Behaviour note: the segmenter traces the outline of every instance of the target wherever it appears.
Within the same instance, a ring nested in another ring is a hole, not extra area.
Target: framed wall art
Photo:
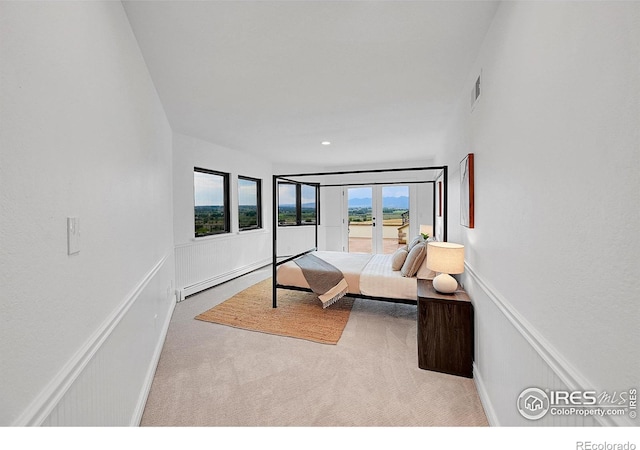
[[[460,163],[460,178],[461,182],[460,191],[460,197],[461,211],[460,213],[461,225],[470,228],[474,228],[474,154],[470,152]]]

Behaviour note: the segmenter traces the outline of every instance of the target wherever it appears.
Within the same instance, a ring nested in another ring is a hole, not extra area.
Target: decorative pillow
[[[402,267],[401,272],[402,276],[407,277],[414,277],[422,264],[426,256],[427,251],[425,243],[421,242],[413,246],[408,255]]]
[[[437,273],[431,270],[427,268],[427,258],[425,255],[423,262],[420,266],[416,275],[417,278],[420,279],[432,280],[436,277]],[[436,242],[436,239],[433,237],[429,237],[425,242],[427,253],[428,251],[428,242]]]
[[[408,253],[406,247],[403,247],[396,250],[392,257],[392,270],[394,271],[400,271],[407,257]]]
[[[420,243],[424,243],[425,241],[422,235],[417,235],[407,246],[407,250],[410,252],[414,246]]]

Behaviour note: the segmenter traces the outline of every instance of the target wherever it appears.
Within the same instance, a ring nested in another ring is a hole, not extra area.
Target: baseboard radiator
[[[245,233],[211,237],[175,247],[176,285],[178,302],[189,296],[272,263],[272,248],[271,235],[265,231]]]

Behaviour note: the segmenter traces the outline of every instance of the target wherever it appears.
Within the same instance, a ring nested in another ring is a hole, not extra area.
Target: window
[[[300,185],[301,189],[301,198],[300,219],[300,223],[305,224],[315,224],[317,215],[316,214],[317,209],[316,205],[317,201],[317,190],[316,186],[304,185]]]
[[[229,174],[198,168],[194,168],[194,207],[195,237],[200,237],[224,233],[228,233],[230,229],[229,198]]]
[[[280,183],[278,187],[278,221],[279,225],[297,225],[297,211],[296,188],[296,184]]]
[[[312,225],[316,224],[318,213],[318,186],[314,185],[289,183],[279,183],[278,188],[278,222],[280,226],[301,225]]]
[[[262,227],[261,208],[261,180],[239,176],[238,179],[238,215],[239,231],[258,229]]]

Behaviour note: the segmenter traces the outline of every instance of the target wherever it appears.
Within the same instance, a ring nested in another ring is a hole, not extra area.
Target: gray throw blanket
[[[317,294],[324,307],[325,308],[334,303],[347,294],[348,285],[341,271],[331,264],[312,254],[307,254],[295,260],[296,264],[300,267],[306,280],[313,292]]]

